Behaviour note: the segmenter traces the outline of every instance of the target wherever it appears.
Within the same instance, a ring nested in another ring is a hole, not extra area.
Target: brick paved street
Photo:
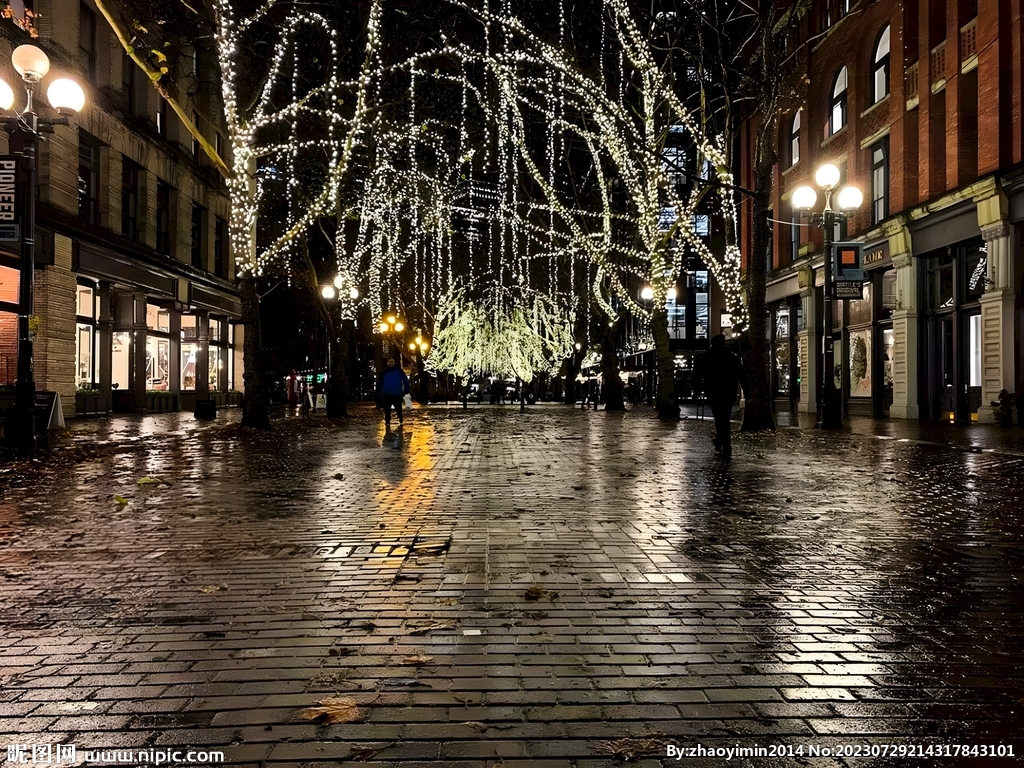
[[[714,462],[709,421],[663,425],[646,413],[597,413],[558,407],[431,407],[410,415],[401,445],[388,438],[370,409],[337,426],[320,419],[282,421],[272,435],[248,433],[226,412],[211,426],[175,414],[78,425],[82,456],[49,471],[5,467],[0,516],[0,735],[5,744],[75,743],[79,749],[144,746],[223,749],[230,764],[598,768],[635,756],[638,765],[1016,765],[1011,759],[666,759],[666,745],[835,747],[846,744],[1012,744],[1023,755],[1024,540],[1024,455],[865,435],[783,430],[773,436],[736,436],[732,464]],[[326,698],[341,699],[339,724],[303,719]]]

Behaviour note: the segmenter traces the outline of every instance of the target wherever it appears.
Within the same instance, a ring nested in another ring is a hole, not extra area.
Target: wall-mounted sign
[[[838,242],[833,244],[834,266],[833,274],[836,282],[843,281],[856,281],[860,282],[864,281],[863,260],[863,245],[859,243]]]
[[[853,299],[858,300],[863,298],[863,285],[861,281],[851,281],[841,280],[834,283],[834,298],[844,300]]]
[[[19,206],[18,191],[18,158],[14,156],[0,156],[0,242],[20,242]]]

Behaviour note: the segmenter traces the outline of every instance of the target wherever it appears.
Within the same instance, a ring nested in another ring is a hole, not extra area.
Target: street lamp
[[[26,96],[26,106],[19,112],[14,109],[15,95],[11,86],[0,78],[0,109],[13,115],[0,115],[0,126],[10,135],[21,139],[21,151],[8,158],[0,158],[0,164],[6,174],[18,171],[21,181],[17,194],[22,200],[23,210],[20,233],[10,225],[5,232],[9,238],[21,240],[21,256],[19,289],[18,366],[14,405],[5,418],[4,441],[21,453],[30,451],[35,445],[34,422],[35,392],[32,345],[38,322],[34,316],[35,203],[38,180],[36,162],[37,146],[41,133],[52,133],[55,125],[68,125],[67,116],[50,118],[37,116],[34,100],[39,83],[50,70],[50,62],[45,52],[33,45],[20,45],[11,54],[12,65],[22,78]],[[58,113],[77,113],[84,107],[85,93],[79,84],[67,78],[58,78],[49,85],[47,96],[50,107]]]
[[[821,225],[824,232],[824,269],[823,370],[821,393],[821,415],[820,429],[838,429],[843,427],[840,398],[836,395],[834,382],[833,317],[833,240],[836,221],[848,219],[863,203],[863,193],[857,187],[847,186],[838,192],[836,199],[839,210],[832,210],[832,198],[841,179],[840,169],[830,164],[825,164],[816,170],[815,181],[824,193],[824,208],[820,214],[812,211],[817,202],[817,193],[813,187],[804,185],[794,190],[791,201],[793,208]]]

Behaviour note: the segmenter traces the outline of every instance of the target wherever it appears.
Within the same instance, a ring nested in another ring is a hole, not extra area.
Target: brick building
[[[814,413],[821,382],[822,274],[822,232],[794,214],[789,198],[796,187],[813,182],[815,168],[828,161],[841,169],[845,181],[863,190],[866,202],[836,236],[864,243],[867,277],[861,301],[838,302],[835,308],[836,380],[849,412],[914,419],[991,420],[1000,389],[1020,393],[1022,380],[1022,246],[1024,242],[1024,131],[1022,127],[1022,60],[1024,56],[1024,2],[1017,0],[814,0],[793,44],[796,66],[790,81],[794,86],[780,121],[773,211],[774,227],[768,292],[772,357],[772,384],[780,406]],[[754,126],[747,126],[741,144],[743,182],[751,184],[750,153]]]
[[[40,319],[34,347],[36,388],[60,393],[65,414],[192,408],[198,392],[223,403],[233,398],[228,391],[242,387],[240,306],[234,285],[227,230],[229,206],[224,185],[186,130],[124,53],[112,32],[88,0],[37,0],[35,22],[39,36],[34,41],[11,20],[0,20],[0,75],[16,90],[16,109],[25,104],[21,81],[9,63],[12,49],[24,43],[35,43],[48,54],[52,67],[37,91],[44,113],[46,85],[55,77],[74,77],[87,91],[86,107],[39,145],[39,188],[37,198],[35,315]],[[0,244],[0,386],[13,384],[17,372],[18,243]],[[223,146],[217,116],[221,109],[212,65],[206,51],[187,51],[181,91],[192,94],[186,105],[206,137],[217,147]],[[0,156],[17,152],[18,137],[0,133]]]

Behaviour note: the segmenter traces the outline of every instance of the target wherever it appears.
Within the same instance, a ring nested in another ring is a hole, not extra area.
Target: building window
[[[193,134],[192,141],[192,152],[193,158],[197,163],[200,161],[202,153],[202,148],[197,138]],[[200,117],[197,112],[193,112],[193,123],[196,133],[201,133],[200,121]]]
[[[790,166],[797,164],[800,159],[800,136],[802,113],[802,109],[796,112],[792,121],[789,140],[790,158]]]
[[[80,14],[79,37],[80,54],[85,62],[85,67],[91,79],[95,79],[96,71],[96,22],[95,13],[83,3],[80,3]]]
[[[198,329],[196,315],[182,315],[181,320],[181,366],[180,373],[181,377],[180,386],[182,390],[194,390],[196,386],[196,360],[198,349]]]
[[[832,90],[830,109],[830,135],[834,135],[847,124],[847,109],[848,77],[847,69],[844,65],[836,76]]]
[[[204,208],[193,202],[191,221],[191,263],[193,267],[203,269],[203,232]]]
[[[140,184],[140,177],[142,170],[138,165],[125,158],[122,163],[122,185],[121,198],[122,220],[121,233],[132,240],[138,240],[138,215]]]
[[[162,138],[167,139],[168,121],[168,110],[167,101],[162,97],[158,99],[158,104],[155,117],[156,121],[157,134]]]
[[[96,308],[97,298],[94,284],[78,284],[76,295],[76,364],[75,369],[76,387],[80,389],[94,389],[98,388],[96,365],[97,359]]]
[[[146,372],[146,389],[153,391],[166,391],[170,389],[169,372],[170,346],[170,310],[151,303],[147,303]]]
[[[801,241],[801,231],[802,219],[800,211],[793,209],[791,211],[791,219],[790,234],[789,238],[790,242],[790,262],[793,263],[799,258],[799,252]]]
[[[141,104],[138,91],[138,75],[137,66],[125,52],[122,57],[122,84],[125,94],[127,112],[133,116],[137,115]]]
[[[78,185],[79,218],[83,221],[95,225],[99,223],[98,207],[99,155],[99,143],[83,131],[79,129],[79,162]]]
[[[872,224],[878,224],[889,216],[889,137],[885,136],[870,148],[871,156],[871,164]]]
[[[227,223],[218,217],[215,224],[214,265],[214,274],[220,277],[227,278],[226,270],[228,243],[228,238]]]
[[[169,256],[171,251],[170,240],[170,209],[171,189],[169,185],[162,181],[158,181],[156,189],[156,249],[159,254]]]
[[[889,94],[890,86],[890,26],[887,25],[880,34],[875,49],[872,66],[872,103],[877,103]]]

